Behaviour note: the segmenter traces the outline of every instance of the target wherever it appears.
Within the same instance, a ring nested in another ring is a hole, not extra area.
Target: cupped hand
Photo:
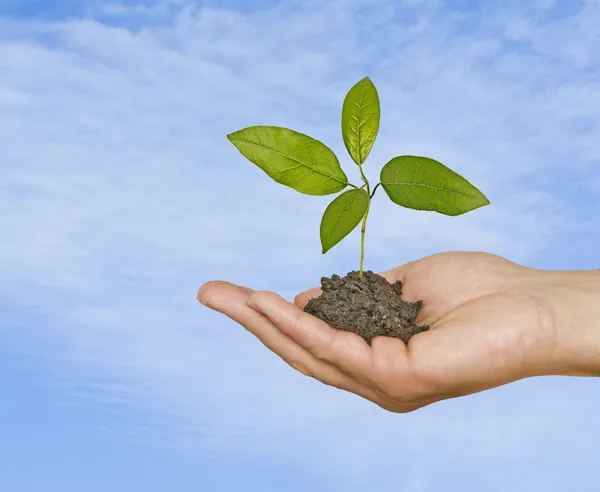
[[[320,295],[320,288],[312,289],[297,296],[293,305],[273,292],[253,290],[221,281],[210,282],[201,287],[198,296],[200,302],[230,317],[256,336],[262,343],[295,369],[326,384],[355,393],[392,412],[409,412],[440,400],[470,394],[531,376],[563,373],[560,350],[557,346],[557,319],[551,296],[538,271],[518,265],[503,258],[488,253],[451,252],[432,255],[382,273],[390,282],[403,281],[403,298],[409,301],[423,300],[423,306],[415,323],[431,325],[431,330],[413,336],[407,344],[395,338],[376,337],[370,346],[358,335],[334,328],[302,310],[310,298]]]

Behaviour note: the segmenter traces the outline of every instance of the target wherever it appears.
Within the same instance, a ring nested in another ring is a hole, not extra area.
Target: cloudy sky
[[[598,491],[597,458],[600,448],[600,380],[540,377],[460,399],[441,402],[407,415],[389,414],[372,404],[299,375],[232,321],[196,303],[198,286],[214,278],[278,292],[286,298],[318,284],[321,276],[357,269],[360,249],[358,230],[323,256],[318,233],[321,214],[332,197],[309,197],[277,184],[241,156],[224,136],[247,125],[283,125],[320,139],[335,151],[351,180],[360,182],[358,172],[345,150],[340,131],[340,106],[349,87],[368,74],[379,90],[382,109],[380,133],[364,170],[373,182],[387,160],[402,153],[434,157],[465,176],[486,194],[493,204],[457,218],[401,209],[379,192],[369,215],[365,267],[378,272],[441,250],[484,250],[532,267],[551,269],[599,269],[600,163],[600,0],[212,0],[0,0],[0,489],[14,491],[264,492],[328,490],[394,492],[465,491]]]

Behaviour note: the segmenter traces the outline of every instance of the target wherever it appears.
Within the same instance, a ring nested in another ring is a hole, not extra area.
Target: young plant
[[[308,195],[325,195],[337,193],[349,186],[353,188],[338,195],[326,208],[320,226],[320,235],[323,254],[345,238],[362,220],[361,237],[361,251],[359,275],[362,279],[364,260],[364,242],[367,219],[372,198],[380,184],[393,202],[404,207],[419,210],[432,211],[451,216],[456,216],[490,204],[489,200],[467,180],[441,163],[431,158],[406,155],[393,158],[382,167],[379,183],[372,188],[363,171],[363,166],[372,148],[378,133],[380,118],[380,107],[378,93],[370,78],[365,77],[353,86],[345,97],[342,110],[342,134],[345,147],[358,168],[363,183],[361,187],[350,183],[333,151],[321,142],[301,133],[286,128],[273,126],[252,126],[230,134],[226,137],[246,158],[258,166],[275,181]]]

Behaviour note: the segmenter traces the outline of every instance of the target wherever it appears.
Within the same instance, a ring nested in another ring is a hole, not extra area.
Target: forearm
[[[550,290],[549,296],[554,314],[554,326],[556,337],[555,361],[565,375],[582,376],[600,376],[600,270],[588,270],[584,271],[564,271],[544,272],[543,276]]]

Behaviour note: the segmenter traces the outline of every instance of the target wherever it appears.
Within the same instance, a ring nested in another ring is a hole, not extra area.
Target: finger
[[[250,295],[249,304],[255,307],[269,318],[275,326],[318,359],[334,365],[361,381],[370,381],[371,359],[371,348],[360,336],[346,331],[334,329],[321,320],[303,311],[293,304],[288,302],[278,295],[267,291],[255,291]]]
[[[207,306],[213,308],[212,304],[211,300],[215,299],[219,294],[223,295],[222,289],[234,288],[238,291],[246,293],[248,296],[254,290],[244,286],[233,284],[229,282],[217,280],[214,280],[202,285],[199,290],[197,296],[198,301]]]
[[[399,270],[400,266],[386,271],[376,273],[384,278],[389,281],[387,282],[393,283],[402,277]]]
[[[405,379],[409,373],[407,345],[401,339],[384,336],[378,336],[373,338],[371,345],[373,356],[373,368],[378,372],[382,373],[386,378],[392,375],[394,379]]]
[[[292,367],[305,375],[319,380],[325,384],[347,391],[351,392],[377,403],[377,396],[373,390],[364,386],[347,374],[325,361],[318,359],[275,326],[266,316],[247,304],[248,299],[255,292],[251,289],[220,281],[207,284],[200,289],[198,299],[209,307],[226,315],[243,326],[254,335],[268,348],[276,354]]]
[[[322,294],[322,290],[319,286],[308,290],[297,295],[294,300],[294,304],[300,308],[300,309],[304,309],[309,300],[313,298],[318,297]]]

